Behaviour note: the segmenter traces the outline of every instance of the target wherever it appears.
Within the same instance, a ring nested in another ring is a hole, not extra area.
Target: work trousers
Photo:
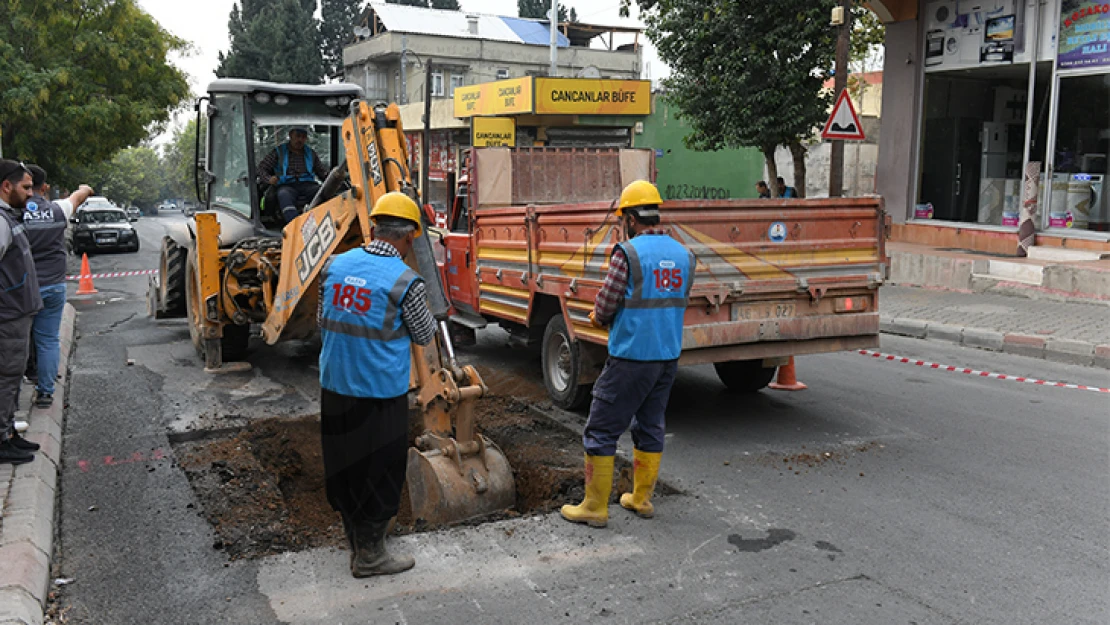
[[[11,436],[20,389],[28,355],[33,314],[17,319],[0,322],[0,442],[6,441]]]
[[[645,452],[656,453],[664,450],[665,411],[677,370],[677,360],[644,362],[621,359],[610,356],[593,388],[590,412],[583,436],[583,443],[587,454],[595,456],[615,456],[618,439],[630,427],[635,448]]]
[[[287,224],[299,215],[298,207],[306,205],[312,201],[320,187],[317,182],[295,182],[279,186],[277,190],[278,203]]]
[[[53,395],[60,362],[60,340],[59,333],[61,320],[66,301],[66,287],[64,283],[41,287],[40,292],[44,307],[35,317],[32,326],[32,336],[37,374],[37,382],[36,389],[39,395]]]
[[[321,433],[327,498],[333,508],[354,522],[386,521],[396,516],[405,479],[408,448],[408,400],[406,395],[388,399],[350,397],[322,389],[321,400]]]

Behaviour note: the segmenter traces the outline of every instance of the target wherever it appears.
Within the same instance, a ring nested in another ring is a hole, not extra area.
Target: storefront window
[[[1023,148],[1026,132],[1026,108],[1028,104],[1028,65],[1012,65],[1002,68],[984,68],[927,75],[925,115],[917,218],[953,221],[998,226],[1017,227],[1019,216]]]

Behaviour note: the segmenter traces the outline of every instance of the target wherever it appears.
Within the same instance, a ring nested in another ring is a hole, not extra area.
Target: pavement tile
[[[1045,337],[1020,334],[1009,333],[1004,335],[1003,342],[1002,351],[1006,353],[1037,358],[1044,358],[1044,350],[1047,341]]]
[[[941,323],[929,323],[927,329],[927,338],[948,341],[957,343],[961,343],[964,326]]]
[[[991,351],[1001,351],[1003,346],[1003,333],[998,331],[979,328],[968,327],[964,329],[962,337],[962,342],[965,346],[974,347]]]
[[[0,569],[0,589],[11,588],[20,588],[29,593],[41,605],[46,595],[49,572],[49,557],[31,543],[24,541],[0,546],[0,562],[5,563]]]
[[[4,513],[3,529],[0,533],[0,547],[23,542],[29,542],[45,554],[52,553],[54,507],[55,501],[55,490],[48,484],[37,477],[16,477],[13,482]]]
[[[1094,357],[1094,346],[1091,342],[1065,339],[1050,338],[1046,343],[1045,355],[1047,359],[1073,364],[1092,365]]]
[[[0,588],[0,625],[41,625],[43,621],[42,608],[29,593],[17,587]]]
[[[1096,345],[1094,352],[1094,365],[1100,367],[1110,369],[1110,344],[1104,344],[1102,345]]]

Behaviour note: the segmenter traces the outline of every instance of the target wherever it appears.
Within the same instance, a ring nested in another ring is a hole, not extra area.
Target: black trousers
[[[356,522],[388,520],[397,514],[406,472],[408,441],[408,401],[405,395],[388,399],[359,398],[341,395],[322,388],[321,405],[321,433],[327,497],[332,507]]]

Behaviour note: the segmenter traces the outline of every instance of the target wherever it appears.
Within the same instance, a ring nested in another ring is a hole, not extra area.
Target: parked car
[[[115,207],[107,208],[86,208],[77,212],[72,220],[74,225],[73,242],[73,252],[78,255],[89,252],[114,250],[121,251],[138,252],[140,245],[139,238],[126,211]]]
[[[131,221],[137,221],[142,214],[141,210],[137,207],[133,206],[128,206],[126,211]]]

